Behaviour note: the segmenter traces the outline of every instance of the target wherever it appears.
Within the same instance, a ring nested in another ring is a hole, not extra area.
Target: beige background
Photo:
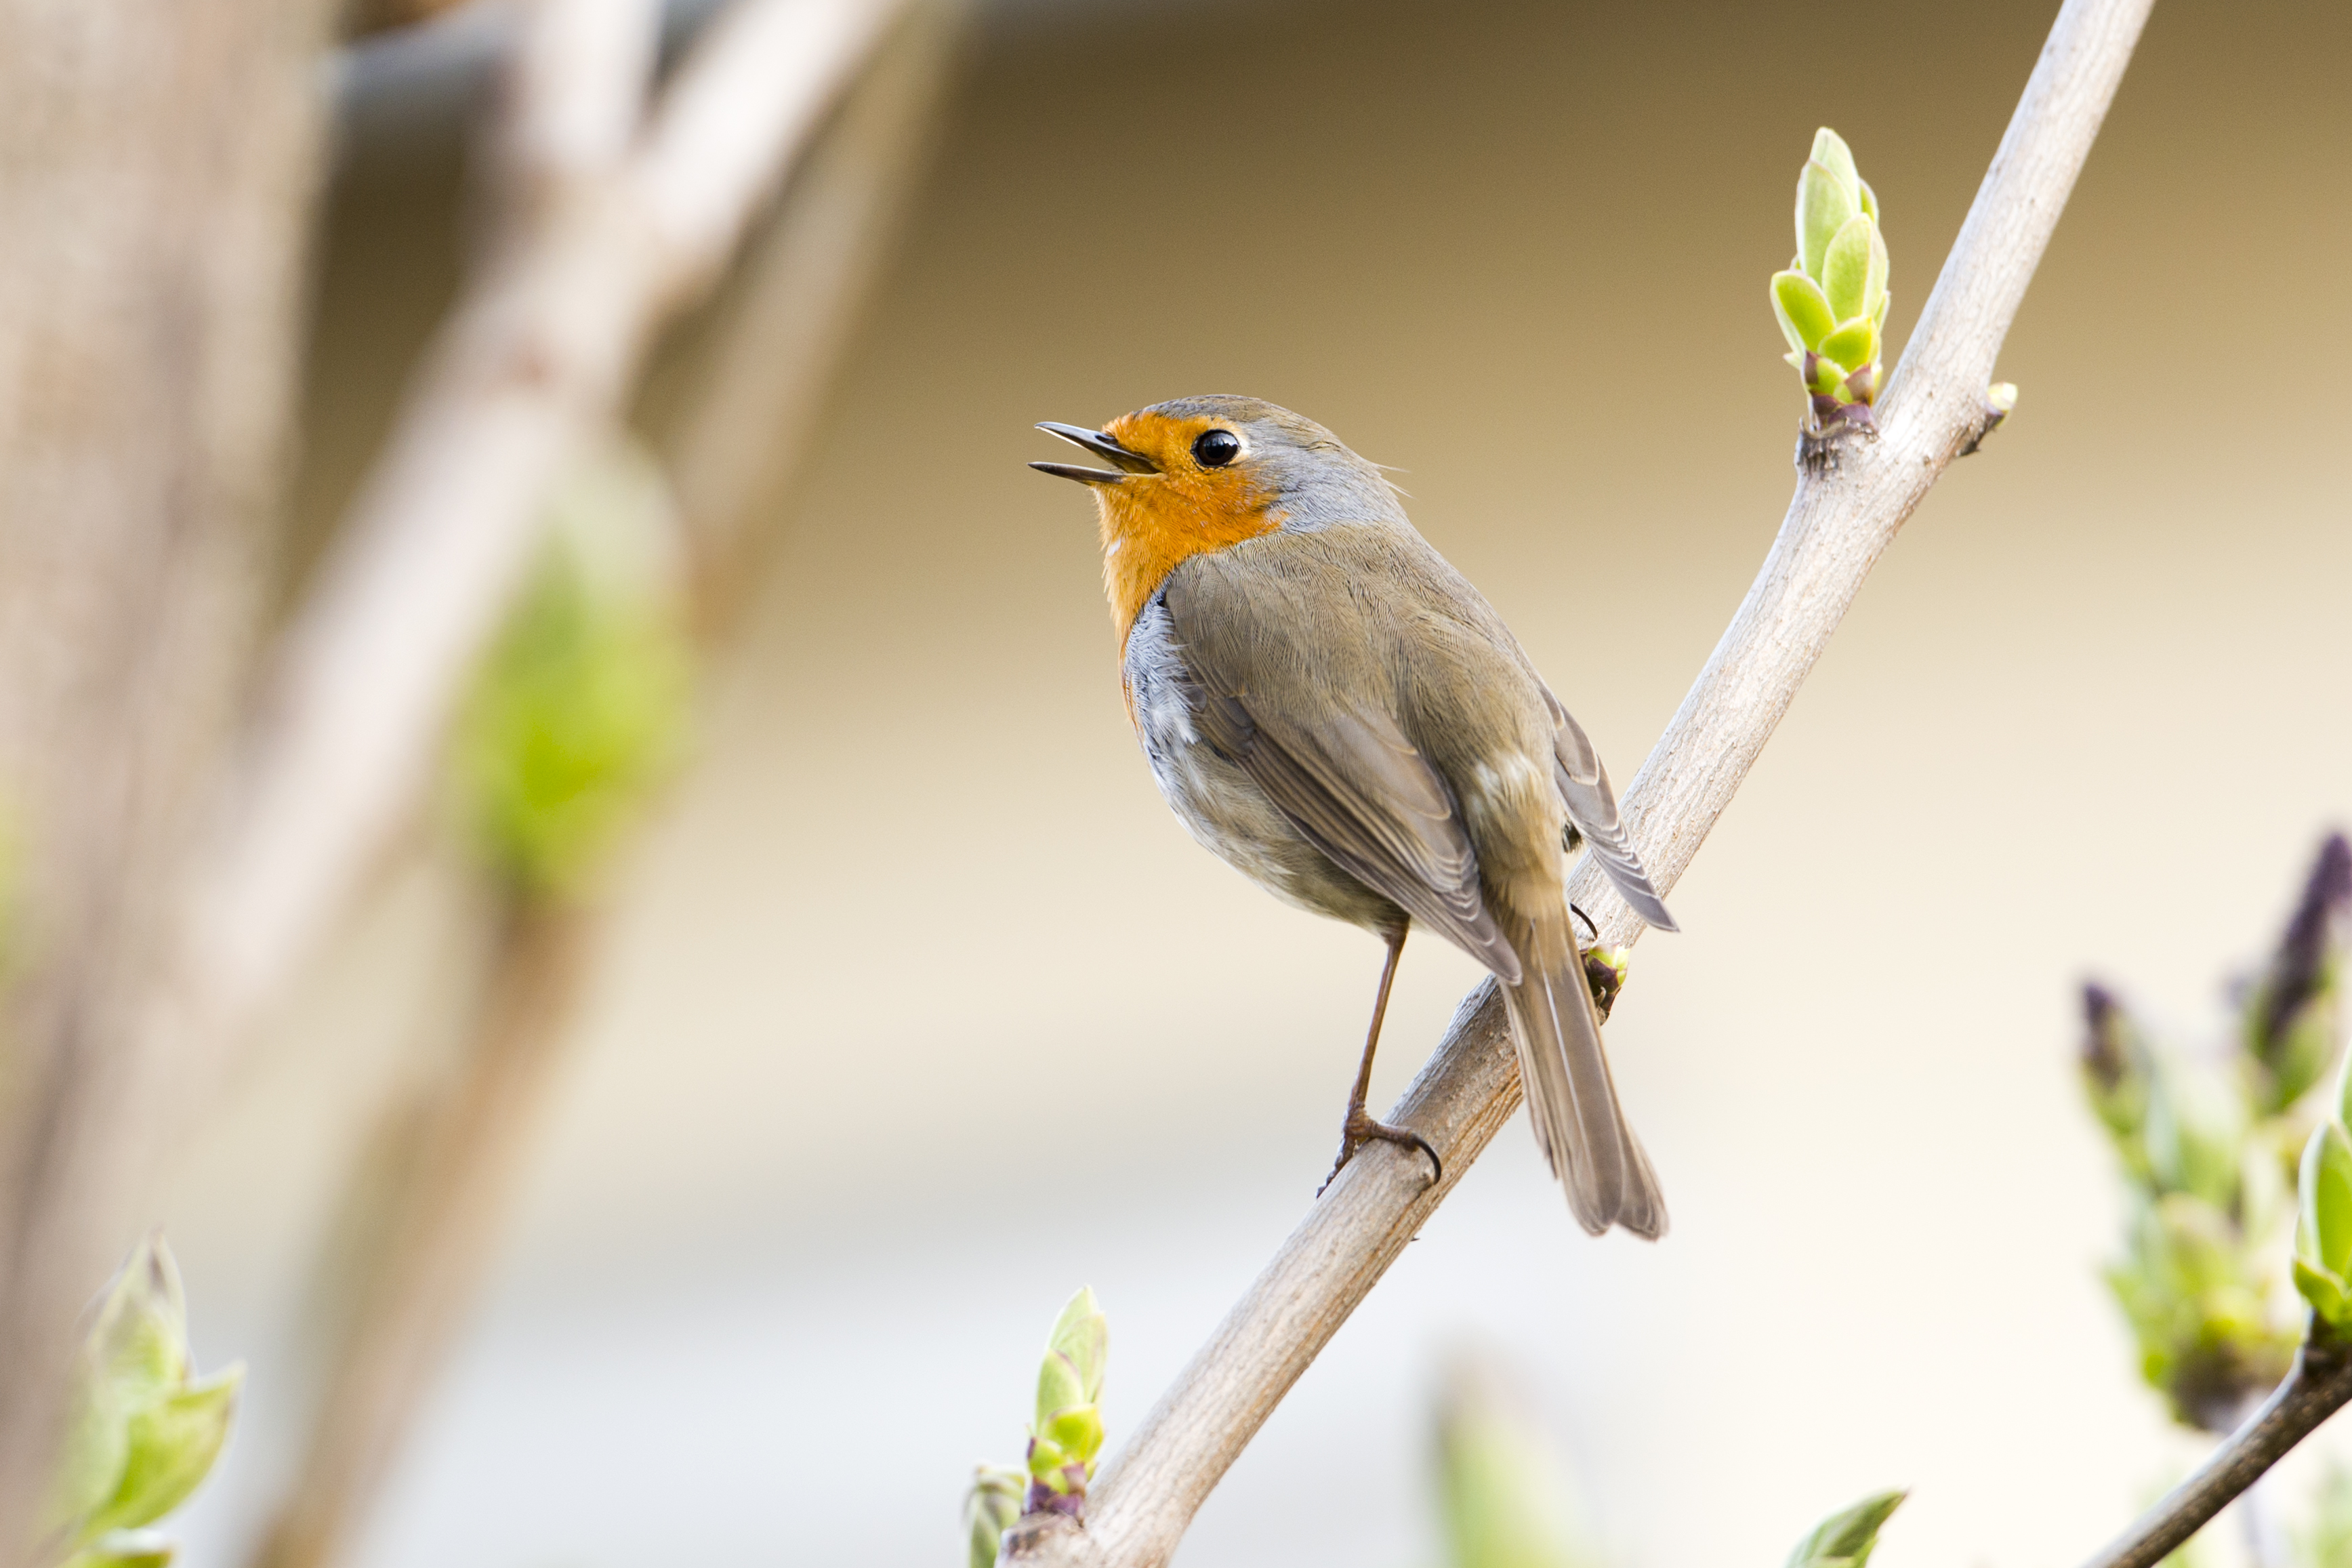
[[[1706,657],[1780,516],[1798,400],[1764,300],[1808,136],[1824,120],[1849,136],[1885,208],[1901,341],[2039,47],[2052,7],[1124,4],[989,12],[935,172],[854,355],[743,641],[717,672],[698,766],[624,874],[622,912],[499,1280],[381,1515],[367,1568],[796,1563],[861,1538],[877,1564],[948,1563],[968,1465],[1015,1458],[1036,1341],[1072,1286],[1094,1283],[1112,1316],[1111,1431],[1121,1436],[1300,1213],[1327,1163],[1378,956],[1369,939],[1281,908],[1194,847],[1159,804],[1121,715],[1086,499],[1021,467],[1055,451],[1033,419],[1094,421],[1171,395],[1246,391],[1305,411],[1402,475],[1422,530],[1493,598],[1625,778]],[[1596,1534],[1627,1568],[1776,1563],[1814,1518],[1882,1484],[1917,1489],[1885,1549],[1897,1568],[2061,1563],[2086,1552],[2180,1461],[2095,1272],[2115,1244],[2118,1198],[2071,1077],[2074,980],[2095,969],[2189,1034],[2215,1030],[2217,983],[2267,942],[2319,832],[2352,817],[2347,668],[2352,327],[2352,14],[2341,5],[2167,0],[2000,362],[2023,390],[2017,418],[1922,508],[1673,902],[1687,933],[1643,944],[1610,1043],[1676,1218],[1659,1247],[1577,1234],[1522,1129],[1507,1133],[1240,1463],[1187,1543],[1186,1564],[1428,1563],[1424,1403],[1439,1353],[1465,1336],[1496,1346],[1575,1458]],[[289,1440],[303,1260],[366,1101],[417,1031],[411,997],[459,962],[414,874],[362,919],[191,1151],[168,1217],[188,1264],[201,1353],[253,1362],[251,1421],[190,1527],[192,1563],[229,1563]],[[449,268],[440,177],[381,171],[344,191],[326,278],[309,504],[332,505]],[[1409,952],[1381,1082],[1400,1087],[1475,973],[1433,941]]]

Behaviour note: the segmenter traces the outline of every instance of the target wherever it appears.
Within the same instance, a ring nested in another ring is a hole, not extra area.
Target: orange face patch
[[[1159,463],[1160,473],[1130,475],[1115,484],[1097,485],[1106,591],[1122,649],[1137,616],[1172,570],[1192,555],[1222,549],[1276,530],[1280,519],[1269,513],[1271,496],[1254,477],[1247,449],[1230,467],[1203,467],[1192,455],[1192,443],[1207,430],[1232,426],[1208,416],[1180,420],[1139,412],[1114,421],[1103,431],[1119,445]]]

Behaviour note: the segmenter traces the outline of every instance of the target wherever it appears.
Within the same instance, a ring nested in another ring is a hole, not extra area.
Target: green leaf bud
[[[1596,947],[1586,951],[1583,956],[1583,965],[1589,988],[1601,1018],[1606,1022],[1630,973],[1630,949],[1623,947],[1603,949]]]
[[[499,639],[486,656],[456,727],[449,762],[457,805],[485,858],[517,888],[533,895],[572,895],[592,879],[682,752],[691,675],[672,504],[658,466],[640,449],[615,440],[580,466],[554,495],[549,548]]]
[[[1773,275],[1770,290],[1776,315],[1793,351],[1817,350],[1836,326],[1836,319],[1818,284],[1800,271],[1783,271]]]
[[[1800,1542],[1788,1559],[1788,1568],[1864,1568],[1876,1544],[1878,1532],[1908,1495],[1906,1490],[1895,1489],[1874,1494],[1827,1519]]]
[[[1874,193],[1869,184],[1857,175],[1856,180],[1861,211],[1873,219],[1874,225],[1883,225],[1883,219]]]
[[[1041,1364],[1026,1465],[1032,1482],[1027,1499],[1028,1511],[1050,1510],[1082,1518],[1086,1489],[1106,1439],[1097,1402],[1102,1388],[1108,1356],[1108,1322],[1090,1288],[1079,1289],[1066,1304],[1054,1324]]]
[[[1810,390],[1827,395],[1835,394],[1849,374],[1845,366],[1822,355],[1811,353],[1807,360],[1809,370],[1807,380]]]
[[[1025,1479],[1020,1471],[983,1465],[975,1468],[974,1479],[965,1500],[964,1522],[970,1568],[993,1568],[1000,1553],[1003,1533],[1016,1522],[1022,1511]]]
[[[160,1237],[151,1237],[134,1251],[94,1314],[81,1347],[66,1436],[47,1503],[46,1534],[52,1545],[89,1563],[164,1561],[170,1550],[152,1538],[123,1533],[158,1520],[184,1500],[209,1473],[227,1436],[244,1371],[234,1366],[200,1381],[191,1380],[184,1296],[174,1262]]]

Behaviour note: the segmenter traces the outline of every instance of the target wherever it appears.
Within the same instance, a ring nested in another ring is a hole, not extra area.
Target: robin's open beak
[[[1120,471],[1108,471],[1077,465],[1050,462],[1032,462],[1029,466],[1041,471],[1086,483],[1117,483],[1130,474],[1159,473],[1158,465],[1144,456],[1127,449],[1100,432],[1068,424],[1047,421],[1035,426],[1090,451],[1116,465]]]

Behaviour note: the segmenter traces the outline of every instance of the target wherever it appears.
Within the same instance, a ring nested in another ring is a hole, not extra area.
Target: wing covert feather
[[[1194,687],[1187,695],[1202,738],[1244,770],[1302,835],[1356,878],[1466,951],[1509,984],[1520,979],[1520,959],[1486,907],[1475,851],[1445,782],[1389,715],[1324,697],[1308,710],[1241,678],[1220,638],[1189,636],[1190,596],[1171,581],[1166,604]]]

